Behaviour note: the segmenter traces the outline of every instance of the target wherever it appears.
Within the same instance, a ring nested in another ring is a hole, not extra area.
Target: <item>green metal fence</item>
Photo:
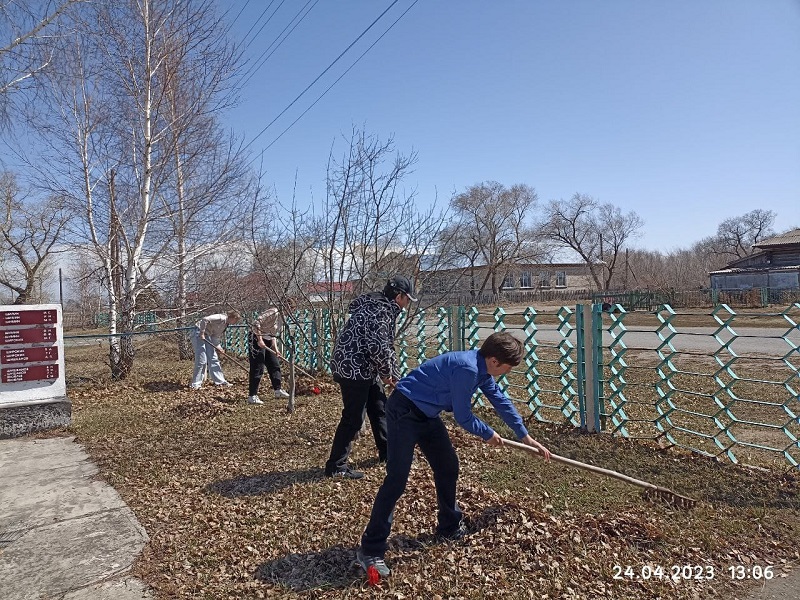
[[[478,348],[482,340],[495,331],[510,331],[524,343],[525,360],[497,383],[519,404],[520,411],[541,422],[568,424],[590,432],[603,432],[627,438],[646,440],[663,447],[671,446],[736,462],[779,462],[800,469],[800,303],[794,303],[779,312],[737,312],[725,303],[702,311],[683,312],[666,303],[647,311],[629,312],[622,304],[600,303],[539,309],[533,307],[481,309],[476,307],[452,306],[400,315],[396,339],[400,372],[405,373],[431,357],[445,352]],[[284,354],[305,369],[328,371],[336,335],[347,315],[320,310],[304,310],[289,317],[281,334]],[[228,351],[244,357],[248,351],[248,326],[244,324],[227,328],[225,344]],[[161,329],[171,321],[160,322],[153,313],[143,313],[135,319],[142,336],[157,332],[179,332],[187,329]],[[477,393],[473,402],[483,405],[482,395]]]
[[[502,308],[481,311],[476,307],[444,307],[400,317],[396,342],[401,371],[405,373],[425,360],[443,352],[476,348],[493,331],[510,331],[525,343],[524,362],[497,383],[536,421],[564,423],[590,431],[601,431],[627,438],[649,440],[661,446],[672,446],[733,461],[779,460],[797,468],[800,463],[800,326],[800,303],[794,303],[781,312],[739,315],[724,303],[704,313],[679,313],[666,303],[647,312],[629,313],[622,305],[592,304],[541,310],[530,307],[513,311]],[[299,313],[285,333],[293,342],[284,351],[306,369],[327,369],[333,345],[332,331],[344,323],[344,315],[307,311]],[[748,340],[751,348],[739,353],[737,344]],[[478,392],[474,403],[484,404]]]
[[[662,305],[654,312],[657,319],[655,344],[631,346],[624,343],[626,312],[619,306],[604,318],[605,357],[602,363],[606,393],[598,395],[606,432],[627,437],[652,440],[662,445],[681,447],[701,454],[725,458],[733,462],[753,462],[763,458],[784,461],[796,469],[800,463],[800,394],[800,349],[800,304],[795,303],[781,312],[739,314],[724,303],[707,313],[708,325],[697,327],[697,313],[678,313],[670,305]]]
[[[641,310],[652,311],[665,303],[674,308],[686,308],[715,307],[721,304],[736,308],[765,308],[769,306],[785,306],[800,301],[800,290],[765,288],[729,289],[663,290],[638,290],[608,291],[589,293],[581,297],[590,298],[592,303],[614,305],[619,304],[629,311]]]

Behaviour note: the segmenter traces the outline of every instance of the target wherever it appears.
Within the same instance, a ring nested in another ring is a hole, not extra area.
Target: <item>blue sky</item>
[[[256,136],[393,2],[389,0],[320,0],[285,41],[245,85],[239,106],[227,115],[224,123],[241,135],[262,158],[267,180],[281,201],[290,202],[296,173],[299,203],[324,197],[326,163],[332,143],[356,125],[384,139],[393,134],[398,151],[417,151],[420,160],[405,185],[417,189],[419,204],[446,203],[452,194],[480,181],[495,180],[507,185],[523,182],[534,187],[543,203],[579,192],[636,212],[646,221],[636,247],[664,251],[689,245],[713,233],[721,220],[759,208],[775,210],[777,231],[800,226],[800,3],[796,0],[507,0],[421,0],[312,108],[276,142],[276,138],[334,82],[414,1],[401,0],[321,79],[261,136]],[[246,54],[256,59],[306,4],[305,0],[274,1],[267,15],[280,5],[269,23],[254,37],[268,0],[232,1],[229,19],[245,8],[234,24],[234,35],[250,42]]]

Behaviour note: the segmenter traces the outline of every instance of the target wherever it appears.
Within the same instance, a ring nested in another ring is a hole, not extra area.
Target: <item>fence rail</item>
[[[713,308],[723,304],[735,308],[765,308],[771,305],[784,306],[800,301],[800,290],[795,289],[750,288],[752,289],[705,289],[684,291],[666,290],[634,290],[594,292],[585,296],[594,303],[614,305],[618,304],[627,310],[654,310],[659,306],[667,304],[674,308]]]

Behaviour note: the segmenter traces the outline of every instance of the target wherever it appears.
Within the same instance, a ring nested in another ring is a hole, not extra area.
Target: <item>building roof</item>
[[[731,274],[746,273],[778,272],[790,272],[800,270],[800,264],[798,265],[793,265],[776,267],[770,266],[748,267],[729,267],[710,272],[709,275]]]
[[[562,269],[574,269],[574,268],[587,269],[587,264],[582,262],[578,263],[532,263],[523,262],[519,263],[504,263],[499,270],[507,270],[534,269],[538,270],[545,269],[553,270]],[[468,265],[463,266],[435,269],[423,269],[419,276],[455,272],[463,272],[472,268]],[[487,264],[475,264],[473,268],[477,271],[482,271],[488,269]]]
[[[776,236],[774,236],[756,244],[754,246],[758,248],[771,248],[792,245],[800,245],[800,228],[796,228]]]

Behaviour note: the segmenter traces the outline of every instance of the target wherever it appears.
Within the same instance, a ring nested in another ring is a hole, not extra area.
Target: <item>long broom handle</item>
[[[569,465],[574,467],[603,475],[627,482],[642,488],[663,491],[670,491],[648,482],[637,479],[612,470],[606,469],[571,459],[555,454],[551,453],[550,458],[554,461]],[[503,443],[534,454],[541,455],[540,451],[536,448],[519,442],[503,438]]]
[[[228,353],[227,352],[223,355],[232,361],[249,373],[249,368],[246,367],[240,362]],[[279,353],[271,348],[268,344],[265,349],[266,349],[290,365],[292,364],[291,362]],[[294,368],[302,373],[316,382],[316,378],[295,364],[294,363]],[[208,340],[202,340],[206,343],[212,346]]]

